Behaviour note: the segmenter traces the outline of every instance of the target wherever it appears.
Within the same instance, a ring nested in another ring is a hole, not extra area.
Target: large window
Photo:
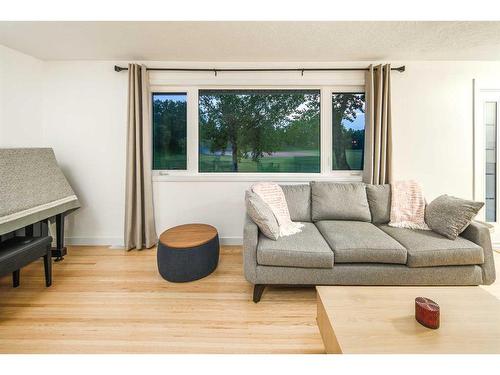
[[[362,82],[341,86],[326,83],[320,87],[313,81],[307,83],[307,88],[280,87],[272,88],[242,88],[225,83],[218,86],[206,83],[205,88],[194,81],[187,86],[179,86],[163,83],[152,87],[153,165],[155,180],[205,179],[210,180],[267,179],[279,181],[300,181],[312,178],[309,174],[316,174],[316,179],[360,180],[363,168],[365,137],[365,98]]]
[[[320,90],[199,90],[199,172],[229,172],[320,173]]]
[[[332,170],[363,170],[364,149],[365,127],[365,93],[334,93],[332,96]]]
[[[187,154],[186,150],[187,132],[187,93],[152,93],[153,121],[153,169],[166,170],[183,170],[187,169]]]

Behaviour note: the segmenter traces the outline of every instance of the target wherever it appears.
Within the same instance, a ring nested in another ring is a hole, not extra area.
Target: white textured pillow
[[[279,226],[277,221],[270,207],[256,194],[250,191],[246,191],[245,197],[246,209],[249,216],[259,228],[262,233],[267,237],[273,240],[277,240],[279,237]]]

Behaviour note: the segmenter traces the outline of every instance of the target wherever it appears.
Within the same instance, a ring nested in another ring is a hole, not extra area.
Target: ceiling
[[[0,44],[44,60],[145,60],[168,61],[236,61],[257,62],[266,61],[285,62],[301,61],[320,62],[324,61],[429,60],[500,60],[500,22],[376,22],[372,21],[288,22],[0,22]]]

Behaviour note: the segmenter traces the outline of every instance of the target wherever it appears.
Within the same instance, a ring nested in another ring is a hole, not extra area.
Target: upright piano
[[[55,233],[50,233],[56,240],[51,255],[60,261],[66,254],[66,248],[64,244],[64,217],[81,206],[77,197],[57,163],[54,152],[51,148],[2,148],[0,152],[0,242],[17,235],[36,236],[43,236],[49,233],[49,223],[55,223]]]

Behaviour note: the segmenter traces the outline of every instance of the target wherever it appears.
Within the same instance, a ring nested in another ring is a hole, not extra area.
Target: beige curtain
[[[129,64],[128,73],[129,82],[128,91],[128,122],[127,145],[125,225],[125,246],[127,250],[149,248],[155,245],[157,241],[154,218],[151,172],[151,154],[152,150],[151,143],[150,103],[148,85],[148,74],[145,66],[134,64]]]
[[[383,184],[390,183],[392,179],[392,146],[391,123],[391,95],[390,88],[391,68],[389,63],[385,65],[370,66],[365,78],[366,94],[366,117],[365,140],[365,146],[363,182],[373,184]]]

